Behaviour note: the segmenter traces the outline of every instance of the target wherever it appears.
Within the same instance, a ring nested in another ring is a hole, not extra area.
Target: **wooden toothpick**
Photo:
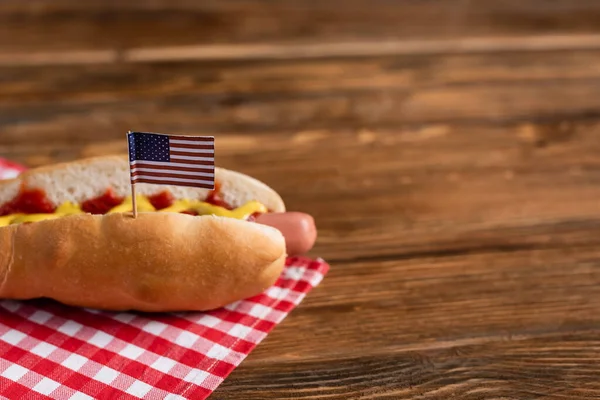
[[[133,183],[131,183],[132,204],[133,212],[133,217],[136,218],[137,218],[137,206],[135,190],[135,184]]]
[[[131,173],[131,163],[130,166],[130,179],[131,191],[132,201],[133,217],[137,219],[137,204],[136,199],[135,184],[133,181],[133,177]],[[128,156],[131,161],[131,151],[129,139],[129,136],[131,132],[130,130],[126,135],[127,139],[128,149]]]

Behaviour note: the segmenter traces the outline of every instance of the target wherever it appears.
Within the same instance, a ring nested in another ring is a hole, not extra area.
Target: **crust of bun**
[[[140,213],[136,219],[127,213],[102,215],[79,214],[28,224],[11,225],[0,229],[0,298],[29,299],[47,297],[68,305],[109,310],[136,310],[149,312],[192,311],[210,310],[261,293],[273,284],[281,273],[285,263],[285,241],[280,232],[270,227],[229,218],[209,216],[193,216],[175,213]]]
[[[76,203],[104,194],[108,188],[112,188],[117,196],[126,196],[130,194],[129,162],[127,156],[114,155],[95,157],[31,169],[10,180],[0,181],[0,204],[7,202],[17,195],[21,186],[42,189],[46,192],[48,199],[56,206],[63,202],[68,201]],[[217,167],[215,167],[215,181],[221,185],[220,192],[226,202],[236,207],[252,200],[258,201],[274,212],[282,212],[286,210],[284,202],[276,191],[261,181],[240,172]],[[211,191],[207,189],[179,186],[136,183],[136,193],[148,195],[154,194],[167,189],[178,199],[186,198],[204,200]]]

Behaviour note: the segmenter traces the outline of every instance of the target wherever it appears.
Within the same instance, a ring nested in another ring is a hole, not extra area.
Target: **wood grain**
[[[553,250],[520,251],[511,253],[490,252],[472,255],[372,262],[355,262],[335,267],[328,278],[247,360],[216,393],[235,398],[235,390],[244,390],[246,398],[264,398],[269,393],[279,398],[368,398],[385,394],[391,398],[413,398],[442,399],[452,396],[459,398],[591,398],[600,394],[600,385],[593,378],[598,372],[598,324],[600,253],[596,246]],[[248,387],[262,375],[269,384],[258,387]],[[335,338],[344,340],[340,346],[330,345]]]
[[[124,133],[130,129],[216,136],[219,164],[263,179],[283,196],[289,209],[312,213],[319,227],[319,239],[310,255],[323,257],[333,266],[328,276],[221,385],[211,399],[318,398],[322,399],[583,399],[600,397],[599,373],[600,295],[600,118],[600,3],[590,0],[512,0],[350,1],[240,0],[218,1],[27,1],[0,1],[0,156],[33,166],[125,151]]]
[[[600,372],[598,368],[598,331],[592,332],[563,334],[524,340],[502,340],[479,345],[458,346],[451,349],[390,353],[373,356],[358,356],[326,361],[305,361],[300,358],[284,363],[253,363],[248,359],[248,364],[235,370],[213,396],[217,399],[241,398],[250,399],[278,398],[285,399],[414,399],[441,400],[452,398],[470,400],[493,399],[542,399],[546,400],[589,399],[600,397],[600,386],[596,378]],[[265,383],[256,386],[257,380]]]
[[[167,47],[193,44],[305,42],[392,38],[398,39],[479,36],[503,36],[563,33],[583,33],[598,32],[600,16],[600,5],[593,0],[567,0],[543,1],[494,0],[478,1],[454,0],[412,1],[366,0],[345,0],[342,6],[337,0],[305,1],[288,0],[272,1],[265,0],[201,1],[131,1],[125,2],[97,0],[83,2],[66,0],[48,2],[41,0],[30,1],[8,0],[0,4],[0,48],[10,51],[43,51],[65,49],[121,49],[135,47]]]
[[[334,265],[328,280],[312,293],[311,297],[254,352],[252,359],[262,363],[295,361],[300,351],[302,360],[332,360],[352,354],[373,356],[402,352],[435,350],[507,340],[517,340],[568,332],[594,330],[598,325],[597,308],[600,302],[598,285],[600,260],[597,246],[574,246],[560,250],[526,250],[510,252],[489,251],[476,254],[444,256],[431,256],[401,260],[352,262]],[[344,338],[343,346],[331,346],[332,335]]]
[[[0,68],[0,105],[2,109],[0,124],[6,135],[22,137],[22,132],[35,141],[37,131],[58,140],[75,128],[92,130],[105,139],[121,138],[121,132],[136,124],[159,130],[226,132],[284,130],[292,131],[328,128],[365,128],[432,123],[509,124],[532,122],[567,122],[571,119],[596,118],[598,105],[594,94],[599,82],[598,52],[577,52],[552,52],[537,54],[407,56],[341,60],[282,61],[103,65],[87,67]]]

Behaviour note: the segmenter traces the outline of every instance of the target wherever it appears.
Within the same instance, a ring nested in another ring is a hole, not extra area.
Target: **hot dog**
[[[163,185],[136,184],[137,219],[132,214],[127,157],[110,156],[93,158],[28,170],[15,179],[0,182],[0,298],[23,299],[46,297],[75,306],[112,310],[171,311],[199,311],[212,309],[258,294],[273,284],[282,272],[286,256],[304,254],[313,247],[317,234],[313,218],[307,214],[287,211],[281,197],[266,184],[239,172],[215,168],[216,190]]]
[[[313,246],[316,240],[317,233],[313,217],[307,214],[298,212],[286,212],[282,213],[268,213],[262,214],[256,218],[256,222],[276,228],[283,234],[286,244],[287,253],[291,255],[298,255],[307,253]]]

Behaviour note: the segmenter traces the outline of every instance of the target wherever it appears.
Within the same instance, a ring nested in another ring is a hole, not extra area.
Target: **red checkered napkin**
[[[300,303],[307,293],[321,281],[330,267],[322,260],[296,257],[287,259],[285,270],[274,286],[258,296],[231,304],[221,309],[203,313],[171,313],[167,314],[113,313],[65,306],[49,300],[19,301],[0,301],[0,395],[8,399],[34,398],[39,399],[206,399],[219,385],[269,333],[280,322]],[[13,177],[23,170],[20,166],[0,159],[0,177]]]
[[[0,179],[8,179],[13,178],[19,175],[24,169],[23,167],[17,164],[4,159],[0,159]]]

